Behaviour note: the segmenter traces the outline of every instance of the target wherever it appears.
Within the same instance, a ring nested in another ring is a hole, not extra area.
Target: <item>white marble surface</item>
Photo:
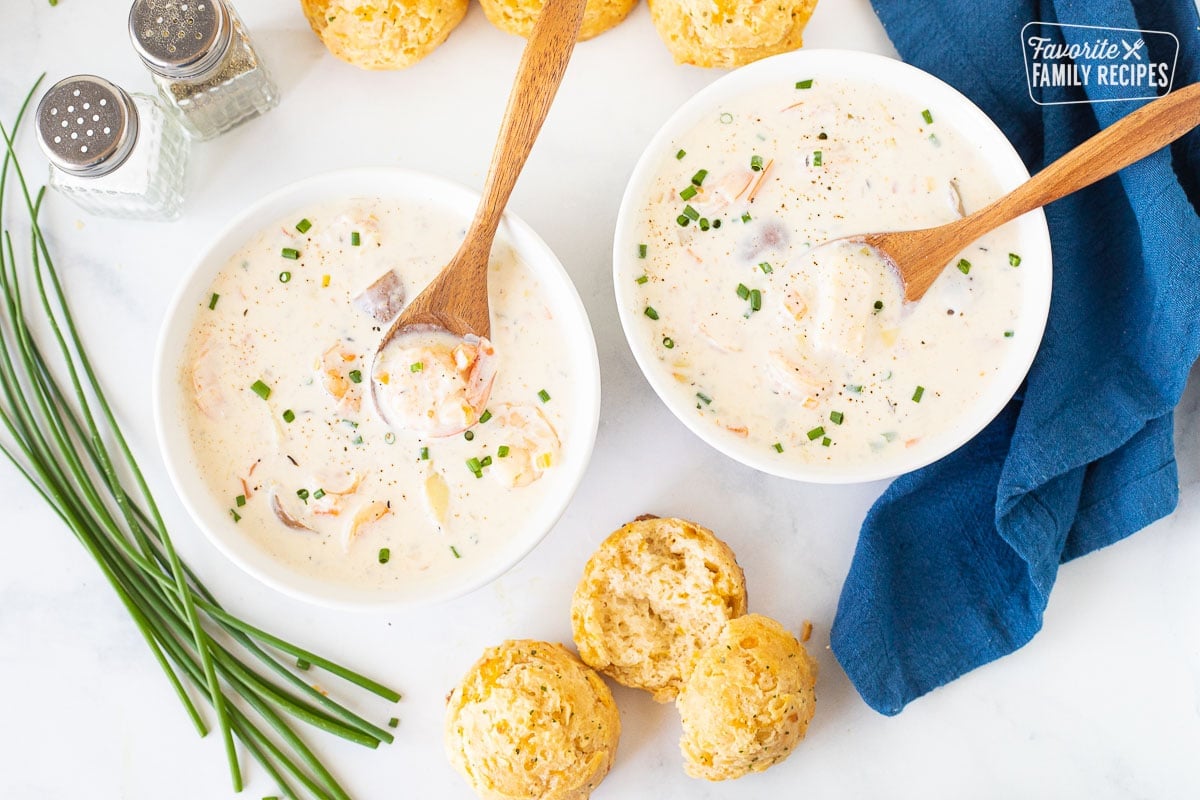
[[[622,27],[580,48],[512,205],[558,252],[584,298],[598,338],[605,396],[597,449],[584,486],[562,521],[529,558],[497,582],[453,603],[421,612],[359,617],[301,605],[262,587],[227,563],[190,524],[164,476],[150,421],[150,364],[162,311],[193,252],[242,204],[294,178],[337,167],[389,163],[429,170],[479,186],[522,42],[492,29],[476,6],[445,46],[416,68],[397,74],[363,74],[329,57],[310,34],[294,1],[240,0],[240,8],[285,94],[272,115],[195,149],[186,217],[173,225],[121,223],[86,217],[58,198],[48,203],[46,223],[97,363],[186,557],[233,610],[404,689],[397,742],[374,752],[315,733],[308,737],[356,797],[470,798],[471,792],[441,756],[442,697],[484,647],[508,636],[569,640],[568,597],[593,545],[618,524],[643,511],[690,516],[721,532],[738,554],[749,581],[752,608],[797,627],[807,618],[815,625],[811,647],[821,664],[818,711],[807,740],[790,760],[764,774],[717,786],[687,779],[680,768],[676,713],[635,691],[616,689],[625,728],[616,765],[595,798],[763,798],[805,793],[813,797],[1179,798],[1200,796],[1200,519],[1200,380],[1194,379],[1177,418],[1182,500],[1176,514],[1112,548],[1063,567],[1040,635],[1026,648],[916,702],[898,718],[883,718],[863,705],[827,648],[829,628],[862,516],[882,485],[822,489],[765,477],[730,463],[692,437],[659,403],[637,370],[619,330],[609,278],[609,242],[620,195],[638,152],[671,110],[718,73],[674,66],[653,32],[644,3]],[[231,795],[218,736],[198,739],[128,619],[81,548],[11,470],[0,466],[0,532],[8,550],[0,562],[0,683],[6,690],[0,738],[0,797],[21,800],[69,798],[217,798]],[[0,112],[8,119],[36,73],[98,72],[136,91],[151,86],[125,39],[125,1],[3,0],[0,18]],[[807,36],[808,45],[891,51],[865,0],[823,0]],[[273,794],[273,785],[249,762],[247,798]],[[39,158],[27,130],[20,147],[32,166]],[[362,703],[385,720],[390,708]]]

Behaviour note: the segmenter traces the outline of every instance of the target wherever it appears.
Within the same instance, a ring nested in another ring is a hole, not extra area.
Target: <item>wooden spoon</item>
[[[1019,216],[1088,186],[1147,156],[1174,141],[1200,124],[1200,82],[1170,93],[1138,109],[1095,135],[1055,161],[1014,190],[981,209],[961,219],[937,227],[908,231],[875,233],[846,237],[849,241],[863,241],[896,269],[902,281],[906,301],[918,301],[956,255],[977,239]]]
[[[383,336],[375,355],[399,333],[417,327],[442,329],[458,336],[474,335],[485,339],[491,334],[487,282],[488,264],[493,241],[505,207],[559,87],[578,36],[586,0],[547,0],[528,39],[516,76],[478,208],[458,251],[428,286],[408,305]]]

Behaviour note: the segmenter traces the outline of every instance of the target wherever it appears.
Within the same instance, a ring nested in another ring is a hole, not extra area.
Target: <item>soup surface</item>
[[[383,352],[372,374],[373,354],[390,319],[438,273],[462,241],[465,221],[444,210],[373,198],[356,198],[300,209],[254,236],[221,269],[197,312],[179,378],[189,402],[185,411],[195,457],[212,493],[247,537],[295,570],[324,580],[364,587],[434,583],[489,556],[518,533],[527,514],[557,488],[557,466],[573,432],[563,429],[573,402],[572,368],[565,332],[546,302],[537,280],[500,237],[493,251],[489,279],[492,320],[491,340],[456,349],[454,341],[413,346],[397,337]],[[443,403],[430,413],[442,423],[422,433],[384,423],[378,402],[395,410],[415,396]],[[492,391],[483,411],[452,407],[482,348],[487,348]]]
[[[973,244],[934,284],[921,303],[905,304],[898,278],[869,248],[831,241],[853,234],[924,227],[950,222],[1002,194],[983,153],[918,101],[856,80],[799,78],[796,82],[756,91],[721,106],[670,145],[637,214],[637,243],[625,256],[622,279],[634,282],[630,311],[653,355],[668,393],[731,448],[753,448],[785,461],[850,465],[876,461],[948,428],[987,389],[1021,330],[1022,260],[1015,227],[1008,225]]]

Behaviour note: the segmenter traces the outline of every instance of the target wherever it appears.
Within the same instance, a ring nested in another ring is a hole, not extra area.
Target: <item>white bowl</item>
[[[320,175],[286,186],[253,204],[228,224],[191,268],[168,309],[158,343],[154,374],[154,408],[158,435],[168,473],[187,510],[212,543],[241,568],[268,585],[291,596],[325,606],[359,610],[384,610],[439,602],[465,594],[497,578],[530,552],[554,526],[578,487],[592,453],[600,410],[600,373],[594,338],[585,310],[573,284],[555,255],[530,227],[510,213],[505,215],[497,237],[508,242],[542,285],[550,305],[555,308],[578,362],[577,406],[571,409],[565,426],[572,432],[571,445],[564,448],[555,489],[540,505],[527,509],[527,524],[490,558],[469,566],[424,590],[402,587],[381,591],[325,582],[284,565],[237,528],[224,506],[217,501],[197,468],[184,411],[188,402],[180,380],[181,359],[200,304],[196,303],[233,253],[267,225],[307,205],[350,197],[383,197],[440,207],[468,222],[478,202],[478,194],[441,178],[396,168],[349,169]]]
[[[638,246],[638,214],[661,164],[675,155],[677,140],[724,102],[764,87],[794,80],[796,75],[842,77],[873,83],[902,95],[921,98],[923,104],[937,109],[938,124],[950,126],[983,152],[1002,191],[1008,192],[1030,177],[1022,161],[999,128],[965,96],[937,78],[903,62],[869,53],[838,50],[804,50],[765,59],[725,75],[695,95],[673,114],[653,138],[633,170],[620,207],[614,240],[613,273],[618,312],[631,350],[651,386],[676,417],[704,441],[726,455],[757,470],[790,479],[818,483],[857,483],[892,477],[925,466],[957,449],[984,428],[1004,407],[1021,384],[1038,349],[1048,313],[1051,290],[1051,248],[1044,214],[1039,210],[1024,215],[1015,222],[1023,256],[1023,293],[1020,306],[1021,336],[1013,342],[996,376],[978,402],[942,431],[870,464],[845,465],[790,462],[774,458],[762,448],[718,436],[713,425],[694,414],[694,403],[671,391],[671,377],[662,367],[646,336],[639,334],[642,310],[636,295],[635,278],[645,269],[635,254]]]

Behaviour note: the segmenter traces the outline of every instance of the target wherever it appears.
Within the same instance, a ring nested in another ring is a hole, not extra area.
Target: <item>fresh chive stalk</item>
[[[235,792],[243,787],[235,736],[288,798],[310,797],[348,799],[349,795],[291,727],[297,720],[371,748],[394,737],[323,694],[293,672],[290,659],[303,659],[394,703],[401,698],[395,691],[260,629],[227,612],[177,553],[160,511],[96,375],[72,315],[38,217],[45,190],[31,190],[15,152],[9,130],[0,124],[6,150],[0,173],[0,302],[5,322],[0,337],[0,451],[89,554],[127,612],[200,736],[210,731],[199,707],[205,702],[212,708],[225,750]],[[9,176],[15,176],[15,195],[28,214],[26,258],[18,260],[4,212]],[[22,104],[13,129],[17,131],[40,78]],[[22,287],[21,276],[32,277],[35,288]]]

